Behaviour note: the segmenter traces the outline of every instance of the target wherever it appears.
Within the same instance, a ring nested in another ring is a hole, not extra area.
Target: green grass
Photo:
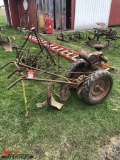
[[[4,9],[0,9],[0,25],[4,25],[6,23],[5,10]]]
[[[41,160],[100,160],[100,149],[103,144],[109,141],[110,138],[120,134],[120,110],[115,111],[114,109],[119,107],[120,103],[120,73],[113,74],[114,80],[114,86],[112,91],[107,99],[104,103],[97,105],[87,105],[84,101],[80,100],[74,91],[68,101],[64,102],[64,107],[60,110],[50,107],[37,108],[36,103],[45,101],[46,88],[41,83],[37,82],[31,82],[26,81],[25,86],[28,103],[29,116],[25,119],[25,108],[21,83],[19,83],[10,90],[8,92],[7,87],[13,82],[14,82],[17,77],[16,75],[7,80],[7,76],[16,68],[11,65],[0,71],[0,139],[0,152],[2,156],[3,150],[18,150],[24,154],[33,154],[34,159]],[[4,16],[0,17],[0,27],[4,28],[3,35],[8,36],[15,35],[16,39],[14,43],[20,45],[24,43],[23,34],[22,32],[10,27],[5,25],[5,21]],[[81,45],[80,41],[67,43],[58,41],[55,35],[47,35],[47,38],[60,44],[75,50],[79,50],[81,48],[85,49],[86,46]],[[119,49],[112,52],[113,53],[104,52],[109,59],[108,65],[109,64],[119,69],[120,67],[120,55]],[[15,52],[5,52],[3,48],[0,47],[0,66],[1,66],[10,61],[15,59]],[[62,58],[61,59],[62,63],[66,69],[71,62]],[[1,15],[1,9],[0,12]],[[33,45],[35,47],[37,46]]]

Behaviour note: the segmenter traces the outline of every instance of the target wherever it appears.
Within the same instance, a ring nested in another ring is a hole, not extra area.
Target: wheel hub
[[[108,79],[106,78],[99,80],[95,82],[91,88],[91,92],[90,92],[93,99],[96,100],[100,100],[101,99],[108,93],[110,84]]]

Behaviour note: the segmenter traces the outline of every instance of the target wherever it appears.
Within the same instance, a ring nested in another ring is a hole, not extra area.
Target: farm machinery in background
[[[15,40],[15,37],[14,36],[8,37],[7,38],[7,42],[4,38],[4,37],[1,32],[4,30],[1,28],[0,29],[0,46],[4,48],[5,51],[9,51],[12,52],[13,50],[13,46],[15,46],[13,43],[12,45],[11,38]]]
[[[94,28],[93,32],[90,32],[90,36],[89,34],[88,37],[88,41],[86,43],[90,46],[95,48],[97,45],[97,47],[99,46],[101,47],[102,45],[103,49],[106,48],[110,51],[116,48],[119,48],[119,46],[116,46],[115,41],[116,43],[116,40],[120,39],[120,35],[119,37],[118,34],[113,28],[109,27],[110,28],[105,28],[105,23],[95,23],[98,25],[104,28]],[[100,42],[100,38],[104,38],[103,39],[105,42],[106,43]],[[92,33],[93,36],[91,36]]]
[[[44,82],[48,82],[47,91],[47,96],[46,101],[42,103],[38,103],[37,106],[40,107],[45,106],[43,105],[53,106],[59,109],[63,106],[63,103],[58,102],[54,99],[53,95],[58,97],[61,101],[65,101],[69,99],[70,95],[71,95],[72,89],[75,89],[79,98],[84,100],[87,104],[95,104],[102,103],[106,99],[110,92],[112,88],[113,84],[113,79],[111,74],[109,71],[115,72],[117,70],[104,64],[109,60],[103,54],[100,47],[96,48],[100,51],[91,52],[80,50],[79,56],[75,62],[71,64],[67,71],[65,69],[60,63],[60,54],[53,55],[48,47],[52,44],[47,43],[45,47],[40,34],[37,34],[34,28],[32,28],[24,43],[22,47],[18,47],[14,46],[14,50],[16,51],[16,61],[11,61],[6,64],[0,68],[0,70],[11,64],[15,64],[16,68],[8,77],[8,78],[12,77],[15,73],[19,73],[20,77],[8,87],[8,90],[14,86],[19,82],[23,80],[27,80],[36,81],[43,83]],[[38,44],[39,49],[38,53],[33,54],[31,49],[32,37],[36,37]]]
[[[70,40],[75,41],[83,39],[87,39],[87,34],[84,32],[80,32],[78,31],[74,33],[69,34],[65,34],[62,30],[61,32],[62,33],[57,35],[57,39],[65,42],[68,42],[72,41]]]
[[[103,28],[93,28],[93,31],[89,31],[89,33],[88,34],[82,31],[78,31],[74,33],[68,34],[64,34],[66,33],[61,30],[61,33],[57,35],[57,39],[65,42],[70,42],[71,40],[74,41],[83,40],[87,40],[86,43],[89,46],[96,48],[96,47],[98,48],[99,47],[105,49],[107,48],[109,51],[115,50],[113,49],[119,48],[120,45],[116,45],[116,40],[120,39],[120,37],[117,32],[113,28],[109,27],[110,28],[105,28],[105,24],[103,23],[95,23],[98,25],[102,27]],[[102,37],[102,41],[103,41],[105,42],[100,42]]]

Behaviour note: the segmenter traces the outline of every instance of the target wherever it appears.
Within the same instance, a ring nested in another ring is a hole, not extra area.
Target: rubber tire
[[[113,86],[113,79],[111,75],[108,71],[104,70],[99,70],[92,73],[92,74],[88,76],[82,86],[82,89],[81,94],[82,98],[86,103],[91,104],[97,104],[101,103],[106,99],[110,92]],[[91,93],[93,89],[91,88],[94,87],[95,83],[100,80],[104,80],[105,78],[108,82],[109,86],[107,89],[107,91],[104,96],[105,97],[101,97],[101,99],[96,100],[93,98]]]
[[[84,67],[85,69],[85,65],[87,65],[87,62],[81,59],[82,60],[78,60],[77,62],[72,63],[70,67],[68,69],[66,76],[68,78],[77,78],[79,77],[75,77],[75,74],[70,72],[85,72]]]

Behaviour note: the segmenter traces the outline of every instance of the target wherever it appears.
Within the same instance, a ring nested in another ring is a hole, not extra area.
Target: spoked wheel
[[[88,77],[85,81],[82,87],[82,89],[81,93],[82,97],[86,103],[91,104],[96,104],[101,103],[106,99],[110,92],[112,88],[113,84],[113,79],[111,75],[108,71],[103,70],[99,70],[94,72],[90,75]]]
[[[29,15],[26,13],[21,17],[20,22],[20,26],[21,30],[22,28],[27,29],[27,28],[29,24]]]

